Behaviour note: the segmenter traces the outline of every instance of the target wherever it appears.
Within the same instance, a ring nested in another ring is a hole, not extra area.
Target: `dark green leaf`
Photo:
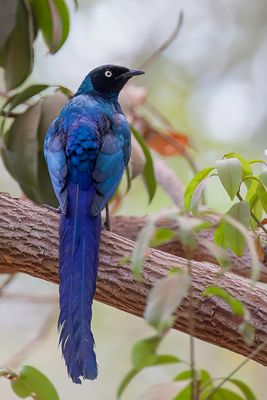
[[[190,210],[192,206],[191,204],[194,193],[200,183],[205,179],[206,179],[211,172],[214,168],[215,167],[210,167],[198,172],[192,179],[189,183],[185,191],[184,196],[184,205],[187,210]]]
[[[180,305],[184,297],[187,293],[190,287],[191,282],[187,271],[180,270],[163,279],[159,280],[148,295],[148,299],[144,315],[146,320],[154,327],[161,332],[171,327],[173,320],[173,314],[178,306]]]
[[[234,315],[242,317],[244,317],[246,312],[244,305],[238,300],[232,296],[224,289],[220,287],[216,286],[210,286],[203,291],[202,296],[206,297],[207,296],[216,296],[222,299],[230,306],[232,311]]]
[[[33,37],[34,26],[31,11],[28,5],[25,1],[18,1],[15,26],[5,46],[5,76],[6,86],[8,90],[14,89],[24,82],[24,81],[31,72],[33,64],[33,51],[32,46],[34,38]]]
[[[41,112],[41,104],[38,103],[28,108],[25,113],[19,115],[15,120],[8,131],[4,134],[4,145],[2,149],[2,156],[7,169],[18,182],[30,187],[34,192],[37,191],[38,185],[37,175],[38,165],[38,139],[37,135]],[[36,195],[34,201],[40,201],[37,194]]]
[[[57,49],[54,51],[56,51],[61,48],[68,36],[69,32],[69,14],[68,9],[64,0],[54,0],[54,4],[55,4],[58,15],[60,19],[61,29],[61,36]]]
[[[39,400],[59,400],[59,398],[55,388],[48,378],[45,375],[35,368],[30,366],[24,366],[19,375],[17,379],[11,381],[11,385],[13,390],[19,397],[24,398],[34,395],[34,399]]]
[[[151,202],[155,194],[157,185],[153,166],[153,161],[150,152],[143,139],[139,132],[132,126],[131,125],[131,129],[134,136],[138,142],[142,149],[146,160],[145,165],[143,171],[143,175],[146,187],[148,191],[149,197],[149,202]]]
[[[69,31],[69,13],[64,0],[33,0],[32,5],[38,24],[41,30],[48,47],[49,47],[51,53],[56,53],[64,43],[68,35]]]
[[[230,198],[233,200],[239,189],[241,183],[242,177],[242,169],[241,162],[236,158],[225,159],[216,161],[216,167],[218,174],[219,178]]]
[[[242,257],[245,248],[246,240],[243,234],[234,226],[226,221],[224,226],[225,230],[225,239],[228,245],[235,254]],[[248,202],[244,201],[240,201],[232,206],[230,210],[226,213],[243,225],[246,228],[248,228],[250,224],[250,208]]]
[[[235,385],[241,390],[244,395],[246,400],[257,400],[256,396],[253,393],[249,387],[243,382],[239,380],[235,379],[229,379],[229,382],[233,383]]]
[[[1,2],[0,23],[0,50],[2,49],[11,33],[15,25],[16,19],[16,12],[18,1],[19,0],[2,0]]]

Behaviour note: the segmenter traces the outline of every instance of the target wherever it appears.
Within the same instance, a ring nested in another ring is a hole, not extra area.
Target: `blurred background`
[[[80,0],[78,11],[74,6],[74,2],[69,0],[68,4],[71,15],[71,28],[69,37],[60,51],[52,56],[48,54],[41,36],[35,44],[35,64],[33,72],[27,83],[37,83],[61,84],[75,91],[89,70],[104,63],[120,64],[131,67],[137,67],[164,42],[174,29],[180,10],[184,10],[184,23],[179,36],[136,84],[147,87],[149,95],[148,101],[165,116],[175,129],[188,135],[194,147],[193,157],[199,168],[211,165],[226,152],[239,152],[245,156],[257,159],[264,157],[264,150],[267,146],[267,87],[266,82],[267,60],[267,0],[184,0]],[[24,363],[36,366],[46,373],[52,379],[62,399],[69,400],[74,398],[99,400],[114,399],[118,384],[130,366],[130,348],[134,341],[152,333],[143,320],[95,302],[93,325],[100,372],[97,381],[84,383],[80,386],[73,385],[67,377],[64,364],[57,347],[58,340],[55,319],[46,340],[27,357]],[[25,343],[35,336],[51,309],[51,305],[30,304],[20,299],[15,300],[7,297],[0,300],[0,366],[4,365]],[[205,368],[218,377],[225,375],[242,361],[242,357],[199,341],[196,343],[197,368]],[[144,215],[171,205],[171,200],[159,187],[151,205],[147,206],[147,196],[141,179],[137,177],[130,192],[118,213],[130,215]],[[166,381],[183,367],[148,368],[130,386],[124,398],[133,399],[152,384]],[[54,285],[25,276],[19,276],[8,288],[8,292],[23,293],[41,293],[54,297],[59,289]],[[238,373],[253,389],[260,400],[266,399],[265,369],[258,364],[251,362]],[[178,332],[171,332],[162,343],[162,350],[171,352],[181,358],[188,359],[189,337]],[[225,211],[230,203],[221,186],[212,180],[207,192],[208,204],[219,211]],[[0,190],[20,197],[21,191],[17,184],[9,175],[0,161]],[[185,160],[180,157],[169,157],[168,162],[185,185],[192,175]],[[11,400],[15,398],[9,388],[9,383],[4,380],[0,382],[0,399]],[[3,78],[0,74],[0,90],[4,90]]]

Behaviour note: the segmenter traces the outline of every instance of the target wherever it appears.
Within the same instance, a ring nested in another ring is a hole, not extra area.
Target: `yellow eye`
[[[110,70],[106,70],[108,71],[105,71],[105,76],[109,78],[110,77],[112,76],[112,72]]]

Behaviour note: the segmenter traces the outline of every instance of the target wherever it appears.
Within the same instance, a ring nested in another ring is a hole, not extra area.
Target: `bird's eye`
[[[105,71],[105,76],[109,78],[110,77],[112,76],[112,72],[110,70],[106,70],[108,71]]]

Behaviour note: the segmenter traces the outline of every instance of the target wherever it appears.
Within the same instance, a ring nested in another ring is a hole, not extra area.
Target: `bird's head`
[[[142,70],[130,69],[125,67],[114,65],[103,65],[92,70],[86,77],[79,88],[78,93],[89,93],[96,92],[102,95],[109,97],[117,97],[119,93],[124,86],[130,78],[134,76],[144,74]]]

